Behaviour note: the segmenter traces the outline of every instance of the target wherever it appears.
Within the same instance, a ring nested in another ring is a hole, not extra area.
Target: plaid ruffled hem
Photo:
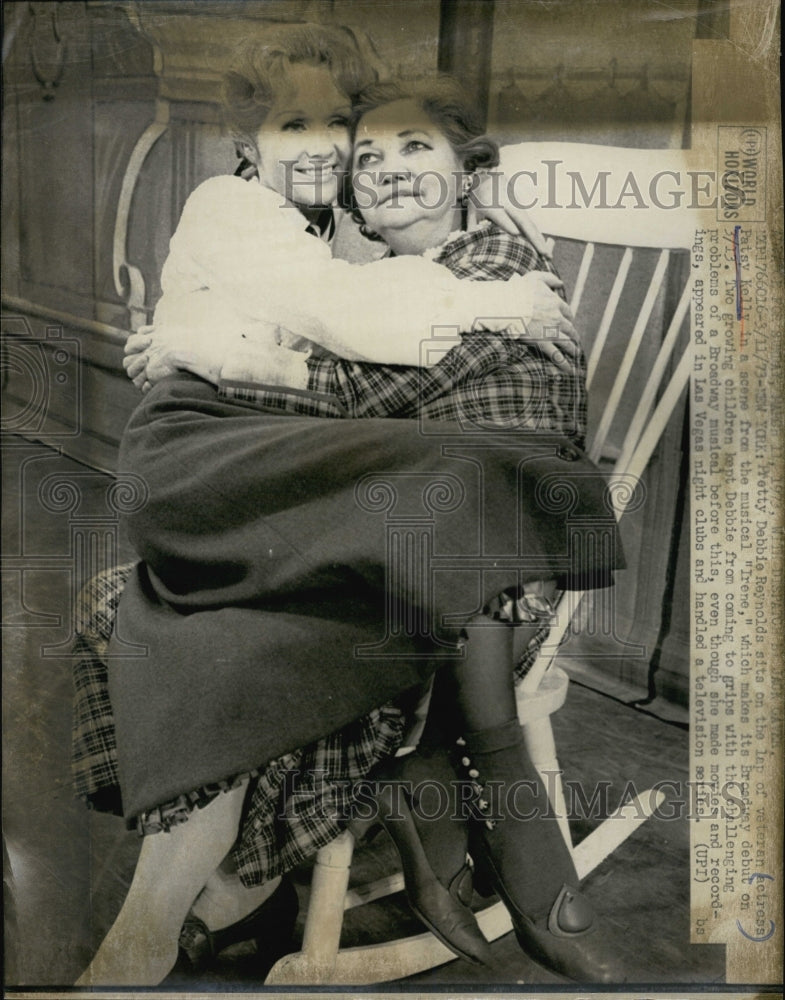
[[[194,809],[202,808],[221,794],[249,780],[249,792],[241,829],[232,854],[243,883],[252,887],[296,867],[339,834],[351,812],[353,786],[378,763],[396,753],[406,730],[407,719],[400,707],[392,704],[380,707],[345,728],[305,748],[289,753],[254,771],[241,773],[189,792],[140,815],[132,824],[143,835],[166,831],[188,819]],[[72,763],[75,791],[93,808],[122,815],[114,724],[108,693],[108,674],[105,658],[120,596],[136,563],[127,563],[95,576],[84,588],[77,603],[75,651],[78,657],[74,671],[75,694]],[[514,674],[518,682],[531,667],[550,629],[546,622],[537,630]]]
[[[139,815],[136,819],[136,830],[141,836],[161,832],[167,832],[174,827],[187,821],[194,810],[203,808],[223,792],[231,791],[257,776],[259,771],[253,771],[216,782],[179,796],[174,800]]]

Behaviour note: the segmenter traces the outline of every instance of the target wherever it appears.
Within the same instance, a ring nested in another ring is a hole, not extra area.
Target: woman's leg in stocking
[[[463,653],[452,666],[438,671],[434,679],[428,714],[420,746],[451,746],[466,730],[477,731],[503,723],[517,717],[513,677],[515,667],[542,626],[542,617],[552,605],[556,591],[555,581],[527,583],[520,598],[496,601],[502,616],[479,615],[465,630],[474,637],[471,647],[463,646]],[[535,621],[520,620],[528,606],[534,613]]]
[[[513,633],[519,629],[533,630],[535,626],[515,626],[486,619],[469,626],[464,658],[454,667],[459,709],[464,722],[469,759],[476,753],[475,767],[482,781],[500,784],[488,784],[485,799],[491,807],[508,806],[515,816],[530,817],[527,821],[515,822],[515,850],[517,859],[525,857],[527,862],[517,873],[520,890],[525,898],[528,912],[536,913],[551,905],[565,883],[577,887],[578,881],[572,858],[551,808],[544,785],[526,750],[518,718],[513,675]],[[483,754],[485,746],[495,750],[501,742],[509,745],[507,753]],[[493,790],[508,800],[504,803],[493,802]]]
[[[421,814],[433,816],[438,809],[437,796],[441,796],[443,813],[445,802],[454,821],[450,824],[421,821],[419,816],[415,816],[425,850],[437,875],[444,880],[456,873],[464,865],[468,843],[466,823],[467,802],[456,786],[454,770],[443,765],[445,753],[468,728],[480,730],[507,722],[516,716],[512,669],[513,644],[512,629],[483,618],[483,622],[491,625],[471,647],[470,658],[440,670],[435,676],[425,726],[417,749],[405,776],[420,783]],[[492,676],[483,668],[486,663],[492,663]],[[521,626],[528,636],[534,633],[530,626]],[[445,787],[435,788],[437,782]]]
[[[218,796],[203,809],[195,810],[185,823],[173,827],[170,832],[148,835],[144,839],[130,888],[122,908],[93,960],[77,982],[77,986],[158,985],[176,962],[178,937],[184,920],[195,898],[230,850],[236,838],[246,789],[244,785]]]
[[[493,726],[500,719],[507,720],[516,712],[512,680],[512,642],[509,628],[494,628],[492,636],[495,647],[483,651],[483,660],[490,658],[505,665],[506,679],[495,686],[493,699],[488,699],[487,686],[472,663],[467,676],[461,668],[440,670],[434,680],[425,728],[416,752],[398,758],[378,777],[388,786],[400,785],[405,798],[397,797],[399,813],[406,805],[429,870],[453,897],[453,904],[443,897],[439,910],[429,905],[410,872],[407,881],[410,903],[457,953],[487,962],[485,943],[468,909],[471,899],[471,872],[466,863],[468,847],[467,803],[462,792],[466,786],[458,781],[448,753],[466,726],[458,703],[465,699],[476,700],[478,715],[472,716],[472,725]],[[401,850],[404,863],[407,845],[403,843],[401,822],[395,823],[388,818],[385,824]]]
[[[208,880],[191,908],[191,913],[202,921],[210,931],[220,930],[243,919],[262,904],[276,891],[281,881],[280,876],[254,886],[246,887],[239,876],[231,852]]]
[[[494,886],[510,912],[519,941],[526,951],[549,967],[579,982],[624,982],[624,973],[615,960],[613,945],[581,892],[574,864],[549,803],[545,787],[525,747],[517,713],[513,675],[513,632],[528,625],[514,626],[484,618],[468,626],[464,657],[455,665],[454,678],[457,703],[465,725],[465,775],[482,787],[473,826],[476,836],[472,849],[482,862]]]

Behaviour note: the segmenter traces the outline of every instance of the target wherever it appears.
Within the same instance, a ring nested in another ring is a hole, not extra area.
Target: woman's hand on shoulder
[[[564,363],[565,356],[574,358],[581,352],[576,331],[573,324],[573,316],[569,306],[555,291],[564,285],[559,277],[551,272],[533,271],[521,276],[514,277],[510,280],[525,284],[528,303],[522,328],[518,328],[517,338],[533,345],[557,364]]]

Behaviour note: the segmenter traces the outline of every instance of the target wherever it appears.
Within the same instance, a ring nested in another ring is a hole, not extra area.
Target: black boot
[[[486,877],[509,911],[519,944],[530,956],[548,968],[579,983],[617,983],[626,981],[626,975],[617,958],[610,934],[579,889],[579,882],[572,858],[551,809],[544,786],[525,749],[518,719],[501,726],[467,735],[460,762],[463,773],[474,782],[476,795],[470,848],[480,876]]]
[[[430,753],[416,753],[396,759],[375,775],[371,781],[380,820],[399,852],[409,904],[415,914],[442,943],[460,957],[475,964],[490,965],[492,957],[489,944],[480,930],[470,906],[473,892],[471,867],[468,855],[468,825],[456,808],[455,796],[457,781],[445,750],[437,750]]]

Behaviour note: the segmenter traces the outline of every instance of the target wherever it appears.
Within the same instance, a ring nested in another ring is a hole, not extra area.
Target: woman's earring
[[[376,232],[369,227],[363,222],[362,222],[359,227],[360,232],[362,236],[370,240],[374,241],[378,241],[382,238]]]
[[[474,175],[464,175],[462,183],[461,203],[465,205],[472,190],[474,185]]]

